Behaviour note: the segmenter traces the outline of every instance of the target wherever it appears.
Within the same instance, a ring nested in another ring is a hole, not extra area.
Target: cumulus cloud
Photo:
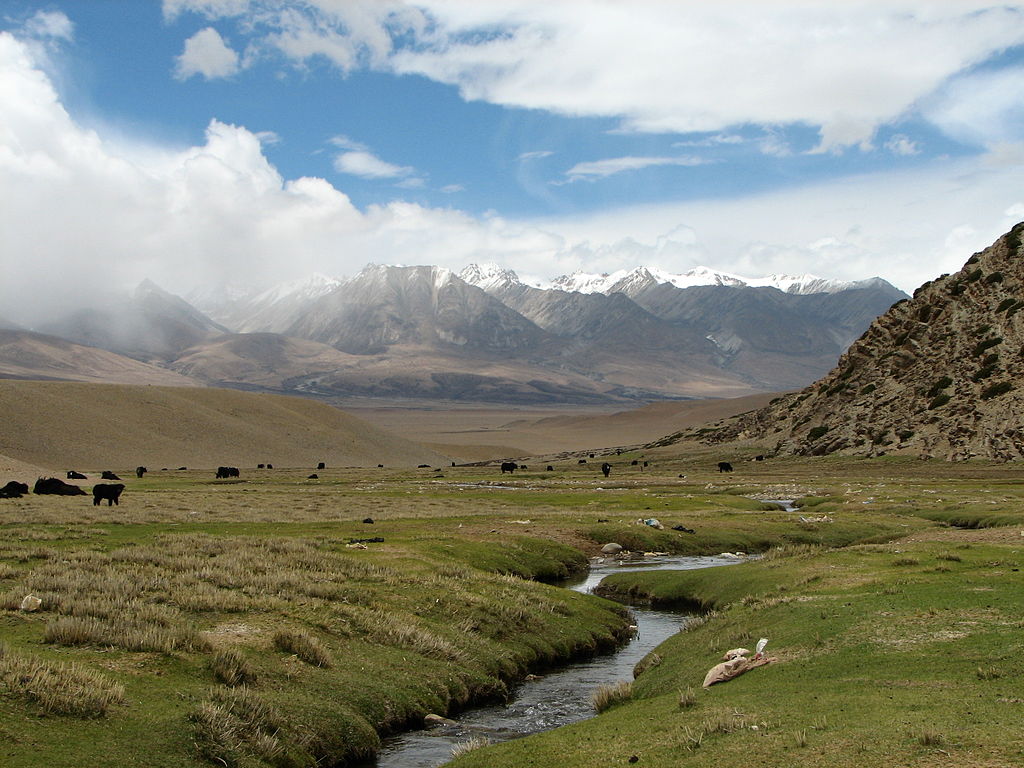
[[[198,74],[208,80],[233,76],[239,71],[239,56],[224,40],[216,29],[207,26],[186,40],[183,53],[176,59],[175,76],[183,80]]]
[[[626,156],[579,163],[575,165],[565,173],[569,181],[592,180],[603,178],[620,173],[659,166],[691,166],[700,165],[707,162],[699,158],[686,156],[678,157],[666,157],[652,156],[642,157]]]
[[[908,289],[942,271],[957,269],[966,257],[1012,225],[1021,207],[1019,168],[970,158],[934,164],[930,169],[848,179],[743,198],[645,207],[557,219],[514,221],[495,215],[476,217],[452,208],[435,209],[399,200],[360,209],[344,192],[322,178],[285,179],[264,154],[260,136],[244,127],[211,120],[202,143],[185,148],[122,141],[84,128],[69,115],[35,57],[39,52],[6,33],[0,33],[0,231],[5,234],[0,256],[0,303],[6,316],[26,324],[86,302],[110,287],[135,285],[146,277],[179,294],[226,282],[264,285],[311,273],[352,275],[368,262],[427,263],[458,269],[473,261],[492,261],[531,275],[552,277],[578,268],[612,270],[644,263],[681,270],[698,263],[753,276],[779,271],[810,271],[827,276],[858,278],[878,273]],[[348,138],[334,143],[343,153],[372,152]],[[28,289],[45,284],[45,293]]]

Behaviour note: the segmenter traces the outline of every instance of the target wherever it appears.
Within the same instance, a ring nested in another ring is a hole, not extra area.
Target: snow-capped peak
[[[474,264],[469,265],[458,273],[458,277],[468,284],[476,286],[487,292],[491,292],[505,288],[522,284],[517,274],[511,270],[503,268],[493,263]]]
[[[793,294],[834,293],[858,287],[868,287],[872,280],[846,281],[821,278],[811,274],[795,275],[779,274],[756,278],[750,278],[720,271],[704,266],[697,266],[683,273],[672,273],[653,267],[640,266],[630,270],[620,270],[611,273],[595,274],[579,272],[557,278],[552,283],[552,287],[569,292],[592,293],[611,293],[618,292],[630,294],[650,285],[667,283],[682,289],[698,286],[769,287]]]

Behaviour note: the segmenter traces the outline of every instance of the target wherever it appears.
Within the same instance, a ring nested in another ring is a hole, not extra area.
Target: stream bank
[[[600,686],[631,679],[634,666],[652,650],[680,630],[691,616],[678,611],[636,608],[633,613],[637,630],[629,642],[614,652],[572,663],[539,676],[531,676],[512,692],[508,703],[470,709],[454,717],[451,723],[401,734],[384,740],[374,766],[378,768],[437,768],[451,759],[453,748],[472,739],[485,739],[491,742],[507,741],[586,719],[596,714],[591,703],[591,695]],[[738,559],[716,556],[669,556],[629,561],[607,560],[596,562],[584,577],[562,584],[568,589],[589,594],[608,574],[634,571],[679,570],[714,567],[735,564]]]

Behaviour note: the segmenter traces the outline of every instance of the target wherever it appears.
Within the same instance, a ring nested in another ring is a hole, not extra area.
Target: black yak
[[[67,479],[87,479],[85,474],[72,470],[67,472]]]
[[[233,477],[238,477],[240,476],[238,468],[232,467],[221,466],[217,468],[215,479],[219,479]]]
[[[722,461],[718,463],[718,472],[732,472],[733,470],[731,463]]]
[[[107,470],[101,472],[101,479],[108,480],[121,480],[116,474],[111,471],[105,471]]]
[[[101,484],[93,485],[93,505],[100,505],[101,500],[106,500],[110,506],[119,504],[119,497],[125,488],[124,484],[119,483],[115,484]]]
[[[603,474],[606,479],[608,477],[612,468],[610,464],[606,462],[601,465],[601,470]]]
[[[510,473],[514,473],[514,471],[520,467],[516,462],[502,462],[500,466],[501,472],[503,474],[507,472]]]
[[[135,471],[137,478],[141,479],[148,471],[147,467],[142,466],[138,466]]]
[[[27,484],[14,481],[10,481],[0,489],[0,498],[19,498],[29,492],[28,486]]]
[[[76,485],[68,484],[57,478],[38,478],[33,488],[33,493],[37,494],[64,495],[86,495],[86,491]]]

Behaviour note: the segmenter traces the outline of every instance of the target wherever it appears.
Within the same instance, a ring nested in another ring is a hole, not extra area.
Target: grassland
[[[592,721],[537,737],[465,753],[456,766],[592,766],[637,757],[641,765],[905,764],[1012,765],[1021,762],[1021,738],[1009,726],[1022,707],[1019,636],[1024,612],[1017,552],[1024,488],[1011,465],[951,465],[898,460],[735,460],[732,476],[711,472],[716,455],[676,448],[615,456],[610,479],[568,457],[547,470],[502,477],[495,468],[323,470],[311,481],[307,469],[244,470],[240,481],[214,481],[210,472],[154,472],[128,484],[120,507],[93,507],[87,498],[28,497],[0,502],[0,763],[9,766],[231,766],[340,764],[373,754],[380,735],[506,692],[508,684],[534,669],[613,646],[623,638],[629,621],[618,603],[551,587],[612,539],[632,549],[701,554],[740,550],[773,554],[736,568],[615,580],[617,594],[664,603],[697,603],[714,611],[705,622],[668,642],[630,689]],[[707,691],[692,693],[722,650],[769,635],[779,662]],[[785,513],[765,500],[801,497],[803,509]],[[18,610],[26,593],[43,598],[38,613]],[[636,523],[654,517],[664,529]]]

